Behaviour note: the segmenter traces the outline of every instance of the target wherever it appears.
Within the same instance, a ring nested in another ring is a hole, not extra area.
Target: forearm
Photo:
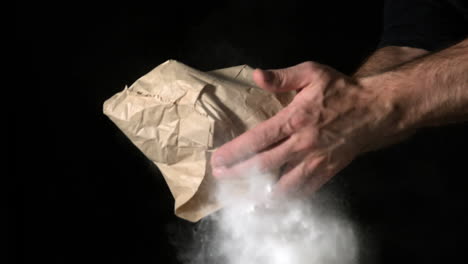
[[[382,96],[385,102],[392,105],[400,115],[397,128],[398,133],[429,126],[438,125],[458,121],[468,120],[468,38],[458,44],[444,50],[414,60],[386,72],[361,79],[362,85],[376,87],[383,87]]]
[[[419,57],[420,57],[428,53],[426,50],[417,48],[407,47],[392,46],[388,46],[377,50],[362,64],[353,76],[356,77],[363,77],[372,75],[387,71],[395,67]]]

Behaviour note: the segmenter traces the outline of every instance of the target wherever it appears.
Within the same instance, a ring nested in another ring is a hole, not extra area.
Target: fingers
[[[230,167],[218,167],[213,169],[213,176],[220,178],[226,178],[230,177],[239,176],[258,173],[265,173],[280,168],[284,164],[292,157],[291,153],[296,141],[288,139],[276,146],[270,149],[265,150],[245,161],[236,164]]]
[[[258,86],[266,90],[273,92],[284,92],[294,90],[302,89],[310,83],[314,75],[319,67],[318,64],[311,62],[305,62],[288,68],[273,70],[266,70],[256,69],[253,74],[253,79]]]
[[[323,186],[330,178],[330,173],[326,172],[318,172],[311,176],[304,185],[301,191],[303,196],[309,196],[313,194]]]
[[[211,162],[213,168],[215,169],[219,167],[228,167],[235,163],[248,158],[254,154],[260,152],[275,143],[289,136],[293,132],[291,127],[287,120],[289,120],[291,114],[289,108],[285,108],[273,117],[262,123],[222,146],[213,154]]]
[[[291,193],[297,191],[303,187],[307,182],[309,178],[314,176],[313,174],[320,165],[323,160],[323,157],[317,157],[308,162],[303,160],[299,163],[287,173],[281,176],[275,187],[275,192],[280,194],[284,194]]]

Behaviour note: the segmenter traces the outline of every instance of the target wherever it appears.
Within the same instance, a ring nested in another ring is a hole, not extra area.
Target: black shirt
[[[379,47],[392,46],[405,46],[425,49],[431,51],[442,49],[462,40],[468,36],[468,0],[389,0],[385,2],[384,13],[384,26],[382,38]]]

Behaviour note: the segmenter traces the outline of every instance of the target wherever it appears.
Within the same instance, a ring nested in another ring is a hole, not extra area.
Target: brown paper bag
[[[293,99],[294,93],[273,94],[256,87],[252,80],[252,68],[244,65],[207,72],[202,72],[170,59],[157,67],[134,83],[130,88],[126,88],[109,99],[104,104],[104,112],[147,157],[157,165],[165,179],[175,200],[175,214],[184,219],[194,222],[220,208],[222,204],[214,198],[215,181],[212,177],[209,165],[210,155],[216,148],[272,116],[289,103]]]

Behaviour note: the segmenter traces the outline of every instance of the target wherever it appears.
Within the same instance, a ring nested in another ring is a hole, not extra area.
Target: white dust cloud
[[[275,181],[271,176],[259,173],[251,172],[245,178],[231,181],[224,181],[220,182],[217,195],[218,199],[228,206],[203,220],[199,223],[190,243],[195,243],[190,246],[181,247],[181,261],[186,264],[324,264],[350,264],[357,263],[357,240],[351,224],[342,215],[336,214],[336,208],[324,208],[330,205],[318,204],[312,200],[271,196],[271,190],[274,185]]]

